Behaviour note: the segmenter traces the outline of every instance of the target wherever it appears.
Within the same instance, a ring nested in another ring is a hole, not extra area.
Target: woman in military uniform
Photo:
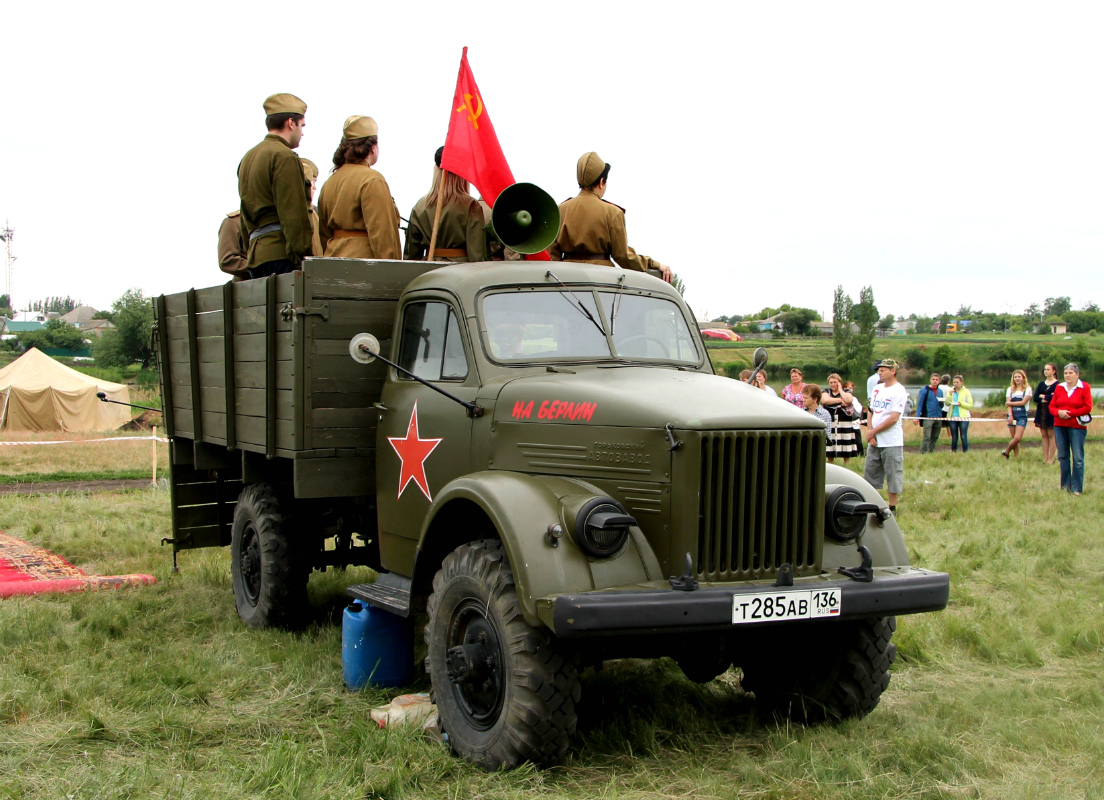
[[[371,117],[355,115],[348,118],[343,127],[343,137],[333,157],[333,173],[321,189],[318,198],[319,234],[326,257],[401,259],[401,252],[398,233],[399,215],[388,186],[382,174],[372,168],[379,156],[378,127]]]
[[[470,195],[468,181],[455,174],[440,167],[443,150],[443,146],[436,151],[432,184],[429,193],[418,201],[411,212],[404,251],[404,258],[410,260],[423,260],[427,258],[437,206],[441,202],[441,211],[434,251],[434,260],[447,260],[455,262],[473,262],[486,260],[483,210],[478,201]]]

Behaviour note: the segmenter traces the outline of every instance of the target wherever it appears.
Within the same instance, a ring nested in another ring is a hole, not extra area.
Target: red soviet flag
[[[467,60],[467,46],[463,51],[453,104],[453,108],[441,162],[441,168],[452,172],[467,180],[477,188],[485,201],[492,206],[502,190],[516,182],[502,151],[492,123]]]
[[[441,161],[441,168],[454,173],[467,180],[478,189],[483,199],[492,207],[501,191],[516,182],[509,167],[467,60],[467,47],[464,46],[448,130]],[[525,256],[525,260],[550,260],[546,250]]]

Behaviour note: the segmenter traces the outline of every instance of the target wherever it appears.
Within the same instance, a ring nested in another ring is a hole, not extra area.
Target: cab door
[[[453,479],[470,472],[472,421],[465,406],[391,368],[381,396],[380,422],[377,431],[377,503],[382,564],[386,568],[410,576],[417,542],[430,504],[440,489]],[[408,299],[400,310],[399,328],[393,361],[419,377],[462,400],[474,402],[479,384],[470,345],[466,340],[458,306],[452,297],[418,296]]]

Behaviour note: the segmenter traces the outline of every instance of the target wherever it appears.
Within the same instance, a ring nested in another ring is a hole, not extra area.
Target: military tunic
[[[575,261],[610,266],[618,265],[625,269],[644,271],[650,268],[660,270],[660,263],[649,257],[637,254],[627,243],[627,236],[623,209],[602,199],[592,191],[583,188],[579,195],[560,204],[561,226],[556,240],[548,251],[553,261]]]
[[[308,199],[300,160],[285,140],[274,134],[269,134],[244,156],[238,168],[242,240],[247,243],[247,267],[251,269],[272,261],[289,260],[296,266],[311,249],[311,227],[308,215]],[[257,228],[278,223],[283,229],[266,233],[250,241],[249,236]]]
[[[326,257],[401,259],[401,250],[398,232],[399,216],[388,186],[382,174],[364,164],[343,164],[324,184],[318,197],[319,233]]]
[[[321,257],[324,251],[321,241],[319,231],[319,219],[316,207],[309,207],[309,214],[312,230],[312,246],[310,256]]]
[[[226,215],[220,226],[218,236],[218,252],[219,268],[224,272],[234,276],[234,280],[243,280],[247,278],[247,249],[241,232],[240,211],[236,210]]]
[[[467,254],[463,256],[448,256],[443,258],[457,263],[482,261],[486,259],[483,213],[478,201],[465,193],[453,198],[442,207],[436,242],[436,249],[465,249]],[[427,258],[436,206],[427,207],[426,198],[422,197],[417,202],[410,214],[403,257],[408,260],[423,260]],[[435,260],[442,259],[435,253]]]

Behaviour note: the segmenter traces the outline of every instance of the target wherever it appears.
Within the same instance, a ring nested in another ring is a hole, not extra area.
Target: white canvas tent
[[[62,365],[33,347],[17,360],[0,370],[0,431],[103,431],[115,429],[132,419],[130,409],[125,406],[101,402],[97,397],[97,392],[104,392],[109,399],[130,403],[129,388],[125,385],[99,380]]]

